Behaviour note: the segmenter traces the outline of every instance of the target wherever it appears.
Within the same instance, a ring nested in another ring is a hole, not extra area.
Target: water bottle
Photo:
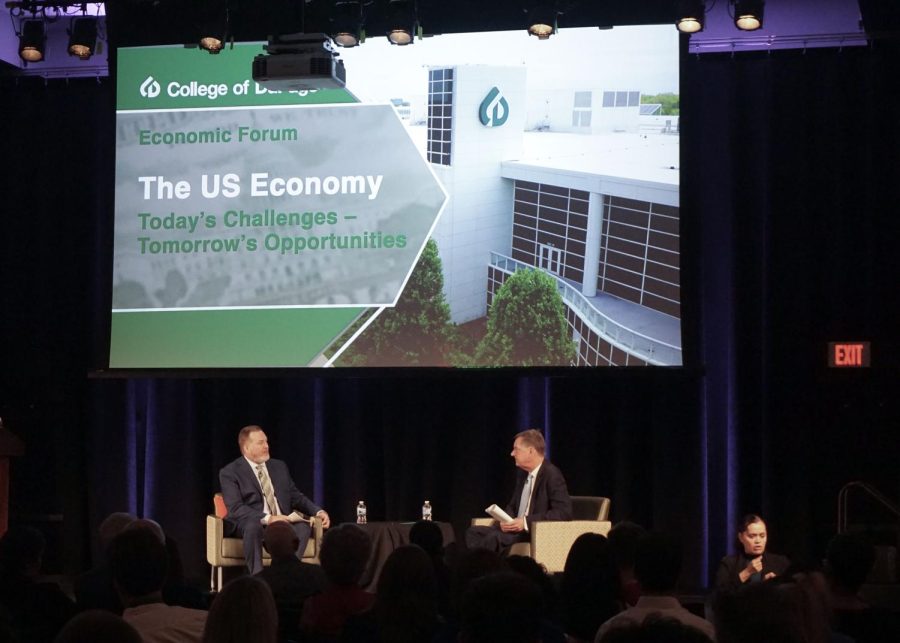
[[[361,500],[358,503],[356,510],[356,520],[357,524],[367,524],[367,512],[365,502]]]
[[[432,519],[432,508],[431,504],[429,500],[425,500],[422,509],[422,520],[431,521]]]

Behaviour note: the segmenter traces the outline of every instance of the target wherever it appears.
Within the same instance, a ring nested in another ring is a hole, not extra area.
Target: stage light
[[[556,28],[558,11],[554,2],[540,2],[533,6],[528,12],[528,33],[535,36],[540,40],[546,40],[556,32]]]
[[[753,31],[763,28],[763,17],[765,5],[764,0],[731,0],[733,7],[733,15],[735,26],[739,29],[745,31]]]
[[[335,0],[333,19],[332,39],[336,45],[347,48],[357,46],[364,40],[365,36],[363,27],[364,21],[362,2],[358,0]]]
[[[695,33],[703,30],[705,23],[705,8],[703,0],[681,0],[676,24],[677,29],[683,33]]]
[[[402,46],[410,44],[413,42],[417,29],[417,22],[416,9],[414,0],[390,0],[388,11],[388,27],[386,34],[389,41],[393,44]]]
[[[199,10],[199,35],[198,44],[200,49],[208,52],[213,55],[220,53],[227,41],[229,16],[227,0],[206,0]]]
[[[97,35],[97,20],[93,17],[81,17],[73,20],[69,30],[69,37],[68,51],[69,55],[75,56],[82,60],[87,60],[92,56],[95,50]]]
[[[44,59],[46,40],[45,29],[43,20],[26,20],[21,23],[21,28],[19,36],[19,55],[26,62],[40,62]]]

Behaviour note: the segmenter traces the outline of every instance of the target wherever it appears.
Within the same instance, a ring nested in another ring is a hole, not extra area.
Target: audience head
[[[410,543],[417,545],[433,558],[440,558],[443,554],[443,534],[440,528],[435,522],[426,520],[420,520],[411,527],[409,534]]]
[[[394,550],[386,560],[380,575],[377,588],[377,599],[391,601],[409,595],[433,599],[436,595],[436,586],[433,563],[423,549],[415,545],[403,545]]]
[[[820,599],[805,581],[783,576],[771,581],[746,584],[734,593],[723,593],[718,596],[714,608],[717,643],[823,643],[828,639],[827,615]]]
[[[119,616],[108,611],[99,609],[86,611],[77,615],[68,622],[54,639],[54,643],[142,643],[142,639],[139,633],[128,623]]]
[[[397,643],[431,640],[437,625],[437,585],[433,563],[425,551],[415,545],[403,545],[394,550],[386,560],[379,578],[374,606],[378,629],[382,641]]]
[[[40,531],[32,527],[24,525],[17,525],[9,528],[0,540],[0,575],[7,579],[30,579],[39,575],[46,542],[44,537]]]
[[[209,611],[202,640],[203,643],[276,643],[278,639],[278,617],[276,604],[268,584],[258,578],[245,576],[228,583],[213,601]]]
[[[745,555],[749,557],[756,557],[760,556],[764,553],[767,542],[767,529],[764,521],[758,514],[747,514],[742,519],[738,526],[738,530],[737,537],[740,545]]]
[[[109,561],[115,585],[126,605],[132,599],[149,596],[160,592],[166,578],[168,565],[166,548],[155,533],[150,529],[135,528],[124,530],[110,542]]]
[[[103,551],[106,551],[114,537],[120,533],[126,526],[138,519],[134,515],[124,512],[114,512],[105,518],[100,524],[98,528],[98,533],[100,545]]]
[[[332,528],[324,534],[320,556],[320,563],[324,573],[330,582],[336,586],[347,587],[357,585],[365,569],[371,550],[371,539],[365,531],[355,525],[349,524],[343,524]]]
[[[612,559],[609,542],[602,534],[586,533],[578,537],[574,542],[566,559],[561,586],[565,629],[566,633],[583,640],[591,640],[600,625],[618,612],[617,598],[618,592],[618,574]]]
[[[280,560],[295,557],[299,544],[299,538],[294,530],[289,523],[282,521],[271,523],[266,529],[264,535],[264,544],[269,553],[274,560]]]
[[[136,519],[123,527],[123,531],[134,530],[144,530],[154,535],[160,543],[165,544],[166,540],[165,534],[160,524],[154,520],[150,519],[143,518],[139,519]]]
[[[607,535],[612,559],[617,568],[621,570],[629,570],[633,568],[635,563],[635,553],[638,540],[647,533],[645,528],[635,523],[627,521],[622,521],[615,524]]]
[[[625,621],[608,629],[600,639],[598,643],[711,643],[709,637],[700,630],[669,617],[664,617],[658,614],[650,614],[643,622]]]
[[[530,580],[539,588],[542,598],[542,613],[544,617],[552,620],[557,617],[558,597],[556,587],[547,572],[545,567],[529,556],[514,555],[516,556],[508,556],[506,562],[509,570]]]
[[[669,536],[659,532],[650,532],[638,540],[635,556],[635,564],[634,573],[641,586],[642,594],[658,595],[671,593],[675,590],[681,570],[681,553],[679,544]]]
[[[860,534],[844,533],[835,536],[829,543],[826,553],[826,571],[829,580],[836,591],[855,595],[865,581],[875,562],[875,550],[870,541]]]
[[[471,549],[464,552],[460,557],[453,571],[451,582],[451,594],[453,606],[458,613],[461,606],[462,597],[470,585],[477,579],[483,576],[503,571],[508,571],[505,559],[498,553],[485,549]]]
[[[541,641],[541,592],[535,583],[520,574],[509,572],[501,572],[481,577],[474,581],[462,597],[459,640],[463,643],[528,643]]]

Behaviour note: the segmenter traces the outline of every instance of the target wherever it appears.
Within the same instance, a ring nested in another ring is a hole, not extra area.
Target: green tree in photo
[[[680,114],[680,98],[679,94],[669,92],[655,95],[641,95],[641,104],[661,104],[659,115],[671,115],[675,116]]]
[[[449,364],[448,357],[455,347],[456,329],[450,319],[450,310],[443,293],[442,265],[435,240],[429,239],[395,307],[385,309],[355,341],[339,359],[340,364],[346,366],[445,366]]]
[[[508,277],[494,298],[488,314],[487,333],[477,347],[475,362],[480,365],[515,366],[568,366],[576,357],[576,347],[570,337],[565,316],[565,308],[555,280],[544,272],[537,270],[521,270]]]

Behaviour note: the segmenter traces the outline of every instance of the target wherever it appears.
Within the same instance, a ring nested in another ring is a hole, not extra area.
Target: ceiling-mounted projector
[[[254,81],[267,89],[281,91],[320,89],[339,89],[345,86],[346,74],[344,65],[326,34],[297,34],[272,36],[264,48],[268,53],[258,55],[254,58],[252,66],[252,76]]]

